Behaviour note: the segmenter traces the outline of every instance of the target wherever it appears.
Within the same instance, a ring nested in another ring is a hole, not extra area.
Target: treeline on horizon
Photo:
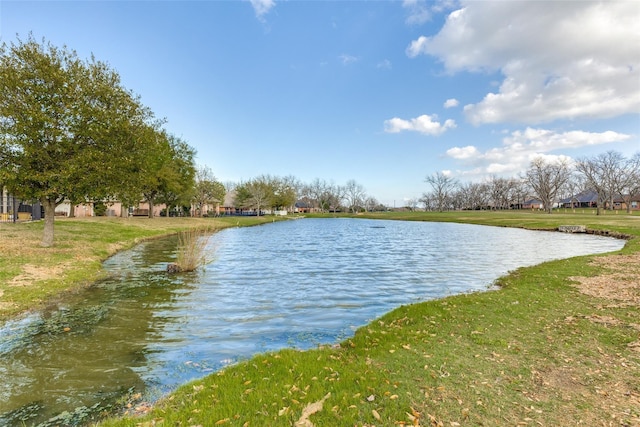
[[[427,176],[425,181],[430,187],[421,197],[404,201],[403,209],[412,210],[422,209],[432,211],[494,209],[520,209],[527,202],[538,201],[542,209],[550,213],[560,200],[569,199],[582,193],[592,192],[596,195],[595,206],[600,214],[601,209],[612,209],[615,201],[622,201],[629,212],[634,202],[640,208],[640,152],[628,158],[615,151],[608,151],[593,157],[584,157],[572,162],[565,158],[550,160],[540,157],[533,159],[529,168],[517,177],[507,178],[493,175],[481,182],[461,182],[452,176],[439,172]],[[344,210],[351,212],[385,210],[390,208],[378,202],[376,198],[367,194],[364,186],[352,179],[342,186],[317,178],[310,183],[302,183],[292,176],[282,177],[263,175],[243,183],[225,183],[225,189],[235,192],[234,206],[255,209],[291,209],[295,203],[307,209],[314,209],[322,212]]]
[[[539,202],[540,208],[550,213],[560,200],[568,199],[572,200],[578,195],[592,191],[595,196],[594,204],[599,215],[603,209],[613,209],[615,200],[624,203],[627,212],[631,212],[633,202],[640,208],[640,151],[628,158],[614,150],[590,157],[583,157],[573,161],[563,158],[548,160],[541,156],[534,159],[527,170],[516,177],[506,178],[493,175],[484,181],[477,183],[462,183],[453,177],[439,172],[429,176],[424,180],[432,188],[419,199],[411,200],[408,207],[414,210],[421,202],[426,210],[501,209],[521,208],[525,202]]]

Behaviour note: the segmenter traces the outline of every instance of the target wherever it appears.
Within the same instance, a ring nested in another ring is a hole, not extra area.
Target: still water
[[[148,242],[114,256],[103,264],[112,277],[42,312],[0,325],[0,425],[40,425],[71,424],[87,419],[127,392],[143,392],[150,401],[184,383],[259,352],[288,347],[305,349],[351,337],[355,329],[398,306],[454,294],[487,289],[495,279],[516,268],[554,259],[619,250],[625,242],[603,237],[457,224],[343,219],[306,219],[269,224],[261,227],[226,229],[212,236],[206,250],[214,260],[199,272],[181,275],[166,275],[166,265],[175,258],[176,238],[169,238]]]

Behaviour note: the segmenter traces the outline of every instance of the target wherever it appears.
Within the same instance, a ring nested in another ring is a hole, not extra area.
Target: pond
[[[549,260],[619,250],[625,242],[603,237],[459,224],[348,219],[302,219],[249,228],[226,229],[212,236],[206,249],[214,259],[200,271],[181,275],[167,275],[165,265],[175,259],[176,237],[150,241],[109,258],[103,265],[112,277],[46,310],[0,325],[0,425],[74,425],[103,410],[126,393],[141,393],[151,401],[189,380],[200,377],[258,353],[288,347],[305,349],[342,340],[352,335],[356,329],[398,306],[464,292],[487,290],[497,278],[518,267],[537,264]]]

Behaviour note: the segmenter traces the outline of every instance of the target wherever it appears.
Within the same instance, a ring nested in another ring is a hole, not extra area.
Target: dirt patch
[[[640,307],[640,264],[640,252],[630,255],[613,255],[595,258],[590,264],[604,270],[595,277],[570,277],[577,283],[577,287],[582,293],[609,301],[620,307]]]
[[[555,367],[545,371],[539,371],[533,370],[532,375],[533,382],[540,387],[545,388],[551,388],[563,394],[579,393],[584,393],[583,386],[574,376],[575,375],[569,367]],[[569,398],[564,398],[564,400],[572,400]]]
[[[63,273],[66,268],[65,265],[50,266],[48,267],[37,266],[30,264],[25,264],[22,268],[22,273],[15,277],[8,282],[9,286],[27,286],[31,285],[35,282],[51,279]]]

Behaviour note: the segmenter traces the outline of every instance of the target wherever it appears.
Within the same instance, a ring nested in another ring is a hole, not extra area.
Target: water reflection
[[[149,242],[113,257],[104,263],[112,278],[67,300],[58,307],[3,326],[0,331],[0,424],[35,425],[61,412],[108,402],[131,388],[155,398],[182,383],[259,352],[290,346],[305,348],[336,341],[351,335],[354,329],[400,305],[461,292],[484,289],[498,277],[515,268],[553,259],[619,249],[623,242],[607,238],[455,224],[335,219],[308,220],[274,223],[261,227],[224,230],[212,237],[208,250],[215,253],[215,260],[199,273],[172,276],[165,273],[166,264],[175,258],[175,237]]]

